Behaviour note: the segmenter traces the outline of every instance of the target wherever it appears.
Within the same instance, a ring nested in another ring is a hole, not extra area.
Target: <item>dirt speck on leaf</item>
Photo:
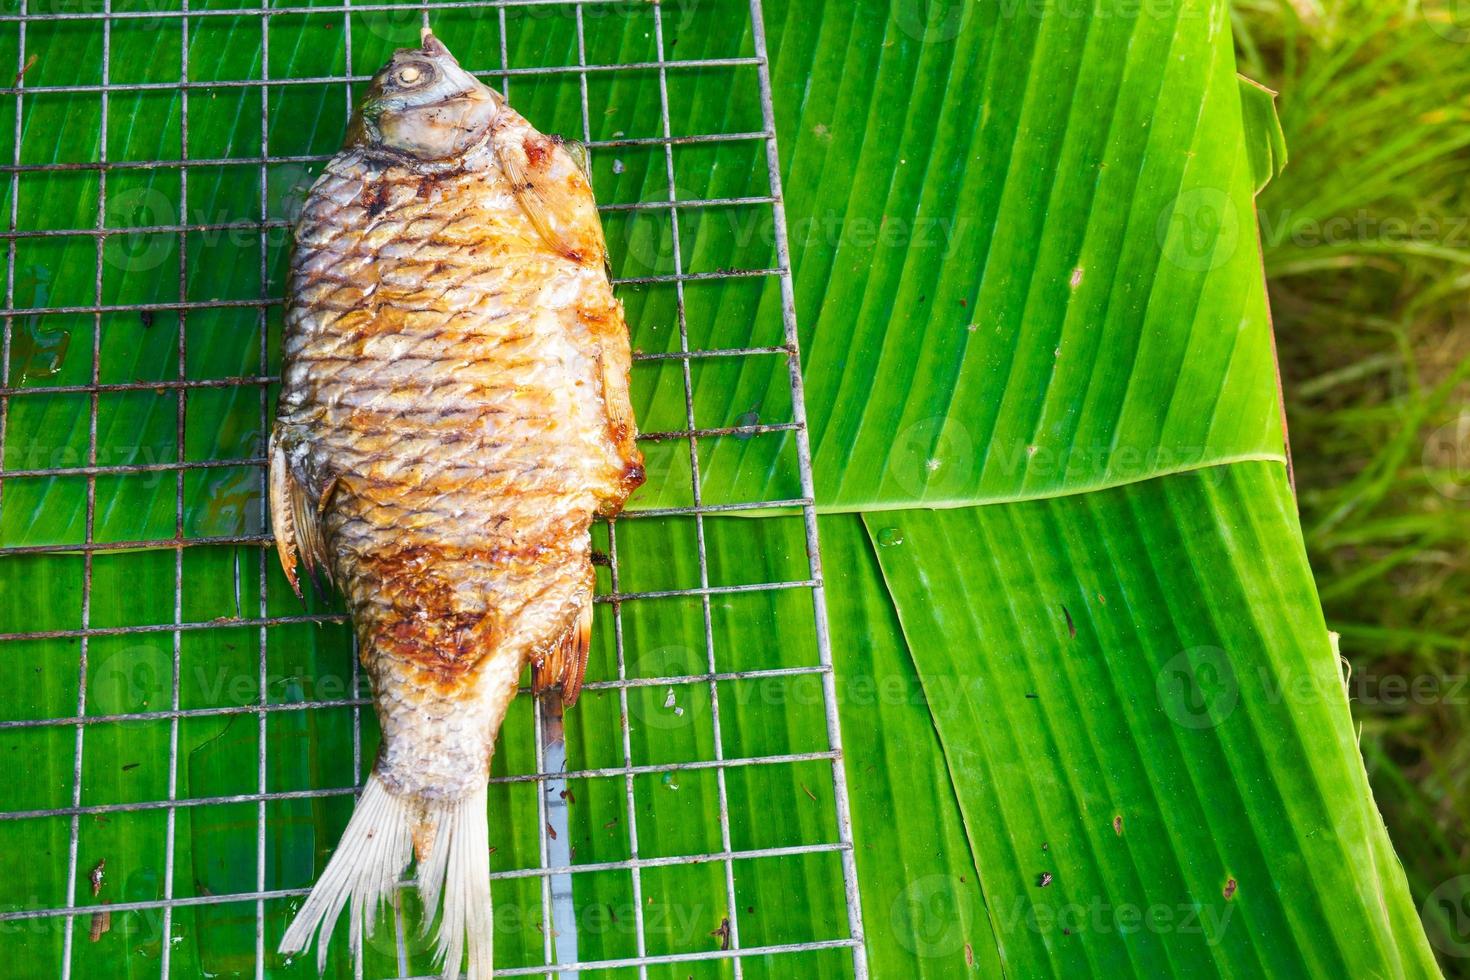
[[[14,85],[19,86],[24,77],[38,61],[39,55],[35,53],[31,53],[20,71],[15,76]]]

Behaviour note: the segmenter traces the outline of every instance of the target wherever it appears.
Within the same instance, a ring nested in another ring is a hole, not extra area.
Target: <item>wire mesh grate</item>
[[[364,82],[363,15],[388,19],[366,40],[410,43],[420,14],[494,26],[499,43],[460,53],[468,69],[507,92],[548,79],[574,81],[580,136],[597,154],[649,153],[645,179],[634,198],[603,201],[603,218],[657,219],[668,244],[646,268],[621,268],[617,286],[671,293],[672,326],[659,349],[635,349],[635,370],[669,385],[678,410],[640,437],[684,483],[684,492],[599,525],[598,636],[608,656],[590,671],[582,705],[564,718],[552,698],[509,718],[491,781],[533,828],[493,873],[498,909],[513,886],[511,909],[525,907],[524,947],[499,956],[498,975],[558,975],[605,969],[645,977],[682,963],[743,977],[748,957],[775,957],[790,972],[867,974],[820,559],[769,66],[760,0],[739,9],[743,50],[705,57],[674,58],[673,48],[708,11],[699,4],[671,8],[684,30],[672,30],[663,5],[602,0],[442,0],[427,4],[192,6],[190,0],[19,2],[0,13],[0,58],[15,54],[15,81],[0,92],[14,127],[5,225],[6,287],[0,370],[0,581],[34,575],[32,605],[0,620],[7,665],[44,653],[47,671],[73,662],[75,676],[0,717],[0,749],[34,758],[19,764],[38,786],[2,797],[0,847],[56,844],[55,868],[0,899],[0,931],[21,931],[62,978],[87,973],[86,947],[113,916],[139,915],[155,926],[134,951],[158,958],[159,976],[196,975],[210,966],[180,945],[191,931],[200,944],[225,914],[243,941],[220,962],[239,975],[295,975],[273,952],[283,911],[303,895],[337,833],[321,831],[305,846],[290,835],[329,816],[339,830],[377,736],[341,608],[314,599],[303,611],[282,606],[284,582],[271,567],[262,445],[270,420],[281,287],[277,277],[290,217],[273,206],[280,167],[309,174],[332,155],[323,146],[273,153],[282,125],[272,111],[294,92],[330,91],[344,120]],[[774,298],[775,332],[726,345],[699,343],[689,290],[728,280],[747,280]],[[750,498],[707,493],[710,443],[745,444],[766,437],[790,447],[786,481]],[[820,745],[769,745],[746,717],[749,685],[814,684]],[[839,914],[797,936],[769,926],[750,903],[766,870],[797,867],[806,887],[830,886]],[[729,368],[779,380],[787,416],[763,422],[755,411],[713,425],[700,416],[703,370]],[[721,72],[759,108],[759,118],[711,132],[678,132],[672,107],[689,79]],[[733,666],[727,622],[755,601],[781,606],[766,623],[803,637],[808,657]],[[710,214],[761,213],[770,228],[765,262],[697,269]],[[698,780],[717,819],[705,847],[669,849],[649,799]],[[748,151],[766,186],[680,197],[682,153]],[[756,581],[722,581],[719,558],[733,527],[792,544],[800,564]],[[332,30],[332,70],[274,71],[273,24],[293,19]],[[400,899],[366,975],[408,977],[430,973]],[[113,364],[121,320],[173,325],[172,346],[142,374],[120,378]],[[347,676],[343,691],[297,690],[274,669],[287,636],[305,642]],[[655,921],[655,897],[704,881],[719,916],[672,942]],[[551,12],[575,63],[513,64],[513,19]],[[767,841],[757,833],[760,772],[779,772],[815,806]],[[169,154],[113,153],[115,122],[167,98]],[[36,159],[34,127],[85,101],[99,131],[89,147]],[[607,10],[630,9],[646,29],[642,57],[598,60],[587,40]],[[217,25],[256,56],[250,78],[199,77],[197,41]],[[664,639],[636,610],[673,607],[690,626],[689,656],[649,670],[641,654]],[[149,77],[113,53],[140,31],[177,39],[177,77]],[[285,786],[311,740],[330,729],[344,758],[336,785]],[[196,421],[204,398],[222,399],[250,431],[237,447],[199,452]],[[248,295],[199,295],[201,241],[231,246]],[[243,697],[198,697],[196,641],[235,657]],[[632,90],[654,133],[605,132],[611,89],[592,90],[592,81],[650,80]],[[221,891],[206,882],[210,847],[222,832],[247,835],[253,860]],[[39,57],[66,58],[56,42],[98,46],[96,78],[32,77]],[[156,781],[126,789],[114,751],[131,738],[168,758]],[[147,862],[116,858],[106,871],[122,881],[104,892],[103,840],[111,823],[134,827],[153,850]],[[628,919],[616,943],[587,935],[586,910],[610,880]],[[694,579],[665,582],[628,562],[649,547],[683,547]],[[228,146],[190,133],[222,94],[240,107]],[[118,420],[142,418],[156,434],[156,459],[113,450]],[[197,520],[201,490],[234,480],[233,524]],[[80,188],[79,221],[39,217],[36,200]],[[55,451],[32,452],[39,427],[72,417],[53,406],[70,405],[78,422]],[[216,772],[222,740],[254,747],[249,774]],[[88,289],[64,291],[46,256],[72,264],[89,256]],[[118,200],[153,194],[164,180],[171,205],[119,217]],[[120,588],[151,597],[141,618],[118,622],[113,597]],[[203,574],[228,605],[219,616],[200,615],[194,592]],[[670,723],[695,747],[682,758],[649,749]],[[113,250],[120,239],[163,254],[144,268]],[[610,814],[608,839],[587,853],[586,819]],[[199,371],[196,356],[232,348],[232,370]],[[76,336],[90,339],[83,370],[59,368]],[[157,398],[142,416],[115,415],[114,399]],[[229,206],[204,215],[191,207],[198,187]],[[149,519],[114,522],[114,510],[149,507]],[[600,700],[610,721],[599,742],[591,716]],[[798,777],[822,772],[822,797]],[[75,615],[53,611],[57,596],[75,603]],[[708,868],[713,878],[659,877]],[[131,284],[145,275],[153,285],[141,299]]]

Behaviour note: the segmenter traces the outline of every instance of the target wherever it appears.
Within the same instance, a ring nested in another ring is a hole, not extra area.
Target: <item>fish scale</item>
[[[297,229],[285,323],[283,385],[271,442],[271,509],[279,551],[294,586],[296,559],[323,570],[347,598],[383,735],[382,748],[342,842],[282,942],[283,952],[303,949],[318,929],[320,958],[342,907],[351,908],[353,953],[413,848],[429,915],[443,899],[439,939],[446,976],[459,972],[459,949],[468,949],[471,978],[489,976],[488,829],[484,793],[495,739],[528,662],[537,689],[559,683],[569,704],[580,688],[591,624],[594,578],[589,530],[594,513],[615,514],[644,477],[626,388],[631,356],[622,312],[607,277],[604,242],[588,179],[560,142],[541,135],[492,91],[462,71],[437,39],[426,33],[422,48],[401,50],[377,76],[350,129],[348,143],[311,189]]]
[[[308,452],[320,457],[316,467],[337,476],[324,527],[337,552],[328,559],[353,608],[365,665],[378,689],[415,683],[420,658],[400,653],[436,648],[438,625],[427,618],[406,637],[404,623],[378,615],[406,603],[429,615],[504,617],[510,604],[530,628],[508,621],[503,629],[522,649],[474,651],[514,659],[516,674],[536,643],[546,644],[567,630],[575,602],[583,600],[591,562],[586,530],[594,506],[587,486],[599,461],[549,440],[556,417],[581,416],[595,430],[603,412],[588,370],[578,379],[560,350],[573,343],[559,315],[530,317],[540,349],[531,359],[505,363],[498,340],[504,320],[482,317],[480,334],[465,332],[459,360],[435,360],[421,378],[403,373],[396,359],[372,355],[368,344],[384,334],[423,342],[438,339],[442,322],[464,311],[464,306],[424,307],[421,287],[390,291],[382,281],[400,260],[378,256],[378,236],[428,247],[437,231],[466,218],[445,219],[412,213],[436,205],[415,193],[400,195],[409,214],[351,206],[383,186],[417,186],[423,178],[409,166],[376,167],[353,154],[329,166],[320,196],[314,192],[303,214],[285,348],[293,383],[282,396],[280,423],[290,427],[298,416],[311,416]],[[538,270],[488,269],[478,249],[457,248],[436,257],[439,281],[480,283],[467,305],[515,309],[529,303],[546,275],[584,278],[594,291],[598,281],[560,258],[546,259]],[[496,186],[489,149],[483,147],[466,162],[467,172],[438,186],[439,205],[485,214],[486,237],[495,242],[517,233],[525,252],[546,248],[512,196]],[[394,436],[413,436],[435,421],[452,415],[462,438],[437,459],[424,459],[465,473],[455,487],[427,479],[397,454]],[[402,570],[394,555],[399,548],[436,550],[436,562],[466,582],[479,582],[479,599],[431,610],[414,569]],[[346,325],[339,315],[342,292],[356,292],[330,275],[299,267],[324,242],[338,262],[375,269],[379,288]],[[504,553],[526,550],[528,540],[582,562],[542,562],[527,570],[467,556],[453,546],[478,542]],[[403,543],[393,509],[447,519],[422,541]],[[443,384],[466,360],[479,366],[479,384]],[[363,484],[393,499],[391,510],[377,506]],[[496,729],[505,706],[491,703],[486,729]],[[406,308],[437,316],[404,321],[393,314]],[[526,448],[536,457],[534,472],[514,463]],[[337,360],[344,347],[358,351],[352,360]],[[317,349],[335,359],[317,362]]]

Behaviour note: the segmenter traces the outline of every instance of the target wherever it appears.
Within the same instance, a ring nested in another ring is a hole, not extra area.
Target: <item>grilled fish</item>
[[[594,582],[589,530],[594,514],[615,515],[644,478],[628,393],[630,347],[623,312],[609,285],[605,244],[583,157],[571,145],[539,133],[500,96],[462,69],[444,45],[426,29],[420,47],[399,50],[377,75],[351,121],[345,144],[310,190],[297,227],[285,321],[283,382],[269,447],[271,516],[281,562],[298,595],[297,560],[341,589],[349,607],[384,738],[371,774],[336,851],[283,938],[282,953],[300,952],[318,932],[319,969],[341,911],[350,909],[350,950],[360,958],[364,936],[413,857],[428,920],[439,917],[437,945],[445,976],[457,976],[467,952],[469,978],[490,978],[492,951],[486,783],[495,738],[528,663],[536,691],[558,686],[569,705],[580,689],[590,637]]]

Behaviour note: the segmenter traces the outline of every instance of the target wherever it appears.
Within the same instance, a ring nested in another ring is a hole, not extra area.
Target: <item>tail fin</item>
[[[419,886],[425,909],[424,931],[428,930],[443,897],[443,910],[436,943],[445,978],[457,977],[466,946],[469,953],[468,980],[491,980],[493,943],[486,792],[484,788],[456,802],[421,807],[414,799],[393,795],[373,773],[330,861],[282,939],[278,952],[289,955],[304,950],[319,929],[317,967],[322,973],[332,933],[343,908],[350,904],[349,947],[355,960],[361,960],[364,937],[370,935],[384,899],[390,896],[412,854],[416,829],[423,840],[433,840],[428,854],[420,863]]]
[[[457,976],[462,954],[468,944],[468,980],[490,980],[492,973],[493,935],[486,794],[484,786],[466,798],[436,811],[436,825],[429,857],[419,865],[419,887],[426,912],[421,931],[427,932],[442,895],[443,903],[436,944],[446,980]]]

